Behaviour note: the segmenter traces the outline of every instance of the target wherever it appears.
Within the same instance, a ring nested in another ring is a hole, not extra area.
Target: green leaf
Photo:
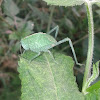
[[[0,47],[0,56],[3,55],[4,51],[4,49],[1,45]]]
[[[86,91],[89,92],[93,92],[95,90],[100,89],[100,81],[97,82],[88,88],[87,89]]]
[[[13,0],[4,0],[4,13],[9,16],[14,16],[18,14],[19,13],[19,9],[15,3],[14,4]]]
[[[78,91],[78,89],[75,78],[73,74],[73,69],[74,63],[71,57],[65,56],[64,54],[58,53],[54,53],[53,55],[55,59],[55,62],[54,60],[50,55],[49,53],[44,53],[40,56],[35,59],[31,62],[28,62],[37,54],[29,51],[24,53],[23,57],[20,57],[20,61],[18,63],[20,67],[18,67],[19,74],[21,81],[22,87],[21,91],[22,91],[21,99],[24,100],[84,100],[84,98],[83,94]]]
[[[84,93],[87,93],[86,89],[89,88],[90,84],[96,80],[98,78],[99,74],[99,63],[100,61],[99,61],[94,64],[93,65],[93,69],[92,74],[85,85],[85,88]]]
[[[0,77],[0,82],[3,86],[3,90],[0,95],[0,100],[20,100],[20,93],[21,95],[20,86],[20,80],[18,76],[19,75],[13,72],[8,72],[10,73],[6,73],[11,79],[8,84],[6,82],[4,78],[5,77]]]
[[[95,79],[96,81],[96,79],[99,75],[99,65],[100,61],[99,61],[97,62],[95,63],[97,64],[93,64],[93,69],[92,76],[90,78],[92,77],[92,79],[90,79],[92,83]],[[98,81],[98,82],[94,84],[85,90],[88,92],[93,92],[95,90],[100,89],[100,81]]]
[[[100,2],[95,4],[98,5],[96,6],[100,7]]]
[[[99,74],[99,63],[100,61],[99,61],[94,64],[93,65],[93,70],[92,74],[87,83],[88,85],[86,86],[89,86],[92,82],[98,78]]]
[[[34,25],[31,21],[27,21],[26,23],[21,24],[19,29],[17,30],[19,31],[13,32],[13,33],[9,35],[9,39],[14,40],[20,40],[20,39],[25,37],[34,32],[32,31],[34,27]]]
[[[86,1],[84,0],[42,0],[48,3],[46,4],[53,5],[64,6],[66,6],[64,7],[69,6],[81,5]]]
[[[94,3],[96,3],[100,4],[100,0],[94,0]]]
[[[86,99],[84,100],[100,100],[100,89],[96,90],[91,93],[89,93],[86,95]]]
[[[95,11],[97,12],[96,13],[100,16],[100,9]]]
[[[11,51],[13,53],[15,53],[19,51],[20,49],[20,42],[16,42],[15,45],[12,46]]]
[[[34,25],[32,21],[27,21],[26,25],[25,30],[32,31],[34,27]]]
[[[13,32],[13,33],[9,35],[9,39],[12,40],[19,40],[19,37],[18,37],[16,32]]]
[[[49,17],[48,13],[42,11],[38,8],[34,6],[33,6],[30,4],[28,4],[28,5],[32,11],[32,16],[38,18],[43,21],[47,23],[49,18]]]
[[[24,23],[21,23],[20,28],[18,30],[20,33],[22,38],[29,35],[30,34],[34,32],[32,31],[34,27],[34,23],[32,21],[28,21]]]

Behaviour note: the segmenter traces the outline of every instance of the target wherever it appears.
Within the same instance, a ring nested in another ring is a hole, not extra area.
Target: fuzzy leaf
[[[83,94],[78,91],[78,89],[75,78],[73,74],[73,69],[74,63],[71,57],[65,56],[64,54],[58,53],[53,54],[55,61],[54,60],[50,55],[49,53],[44,53],[40,56],[35,59],[31,62],[29,62],[35,54],[32,52],[29,51],[24,53],[23,57],[20,57],[20,61],[18,63],[20,67],[18,68],[19,74],[21,81],[22,87],[21,91],[22,91],[21,99],[24,100],[84,100],[84,98]]]
[[[13,0],[4,0],[4,13],[9,16],[14,16],[18,14],[19,13],[19,9],[16,4],[15,4]]]
[[[48,3],[46,4],[52,5],[65,6],[65,7],[70,6],[81,5],[86,1],[84,0],[42,0]]]

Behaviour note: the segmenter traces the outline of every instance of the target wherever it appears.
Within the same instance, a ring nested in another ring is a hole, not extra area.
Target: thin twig
[[[54,12],[55,6],[51,6],[51,10],[49,20],[47,30],[47,34],[50,30],[50,28],[52,21],[53,14]]]

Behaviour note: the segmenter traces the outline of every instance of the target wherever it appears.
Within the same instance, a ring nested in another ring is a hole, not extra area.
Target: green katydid
[[[52,57],[53,57],[53,56],[49,50],[50,49],[58,45],[67,41],[68,41],[72,50],[73,55],[76,63],[78,65],[83,65],[79,63],[78,63],[74,49],[74,48],[71,41],[68,37],[58,42],[56,40],[56,38],[55,40],[56,36],[57,38],[59,27],[57,26],[54,28],[49,32],[48,33],[48,34],[40,32],[33,34],[22,39],[21,38],[21,43],[22,47],[26,50],[30,50],[37,53],[37,55],[33,57],[33,59],[32,60],[39,56],[41,53],[42,52],[49,52]],[[50,34],[54,31],[56,31],[55,35],[55,38],[51,36]]]

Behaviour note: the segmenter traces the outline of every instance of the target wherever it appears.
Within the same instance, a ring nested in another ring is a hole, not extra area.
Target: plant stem
[[[88,49],[87,58],[85,71],[84,75],[83,82],[82,92],[85,93],[86,89],[86,84],[90,76],[91,69],[93,56],[94,42],[94,28],[93,19],[92,6],[91,2],[89,2],[87,3],[86,4],[87,11],[88,23],[89,36],[88,45]]]
[[[50,27],[52,20],[54,10],[55,6],[51,6],[51,10],[49,20],[47,30],[47,34],[50,30]]]

